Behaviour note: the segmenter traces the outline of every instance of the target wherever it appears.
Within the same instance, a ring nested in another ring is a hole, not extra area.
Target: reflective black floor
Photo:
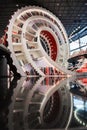
[[[0,129],[3,130],[20,130],[41,129],[69,129],[81,130],[87,129],[87,80],[86,76],[84,77],[73,77],[65,78],[62,76],[58,76],[60,77],[45,77],[47,78],[41,77],[26,77],[28,78],[23,77],[19,79],[15,78],[0,78]]]

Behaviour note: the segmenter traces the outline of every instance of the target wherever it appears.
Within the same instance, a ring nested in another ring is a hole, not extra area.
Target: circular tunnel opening
[[[40,38],[41,44],[44,49],[46,52],[51,58],[51,59],[55,61],[57,57],[58,49],[56,41],[53,35],[52,36],[52,32],[51,34],[50,32],[46,30],[42,30],[40,34]]]

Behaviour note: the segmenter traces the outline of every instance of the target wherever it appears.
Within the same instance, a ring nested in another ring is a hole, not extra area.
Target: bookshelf
[[[17,62],[18,68],[21,72],[22,70],[19,69],[19,65],[24,66],[28,63],[32,65],[32,66],[40,75],[44,76],[44,74],[41,70],[41,69],[36,66],[38,66],[36,62],[36,61],[41,62],[41,58],[43,63],[44,62],[45,62],[47,67],[54,67],[58,68],[56,69],[62,71],[62,64],[66,64],[68,55],[68,47],[65,45],[68,44],[68,39],[66,33],[62,24],[58,18],[51,13],[45,9],[38,7],[32,6],[28,6],[30,7],[24,7],[21,9],[20,9],[15,13],[14,14],[8,26],[8,39],[9,47],[12,53],[13,61],[14,59],[15,65]],[[60,67],[58,65],[59,63]],[[25,61],[27,62],[22,62]],[[46,58],[43,58],[44,57]]]

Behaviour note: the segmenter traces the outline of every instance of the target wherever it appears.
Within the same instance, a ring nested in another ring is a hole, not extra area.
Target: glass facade
[[[71,55],[75,52],[82,50],[86,50],[87,48],[87,35],[83,37],[76,40],[77,41],[72,41],[70,44],[70,55]]]

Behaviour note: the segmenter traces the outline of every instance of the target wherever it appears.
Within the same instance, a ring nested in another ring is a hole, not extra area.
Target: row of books
[[[34,35],[37,33],[34,31],[30,28],[28,28],[27,31],[33,35]]]
[[[21,39],[19,37],[13,36],[12,37],[12,42],[19,43],[21,43]]]
[[[20,19],[24,21],[28,19],[29,17],[34,16],[42,16],[43,18],[43,16],[48,19],[55,23],[57,26],[57,22],[51,17],[49,17],[51,16],[45,13],[40,12],[40,10],[38,11],[26,12],[26,13],[20,16]]]
[[[37,47],[33,46],[29,46],[28,42],[27,44],[26,42],[27,48],[28,49],[35,49]]]
[[[28,41],[32,41],[34,38],[35,37],[26,32],[24,36]]]

